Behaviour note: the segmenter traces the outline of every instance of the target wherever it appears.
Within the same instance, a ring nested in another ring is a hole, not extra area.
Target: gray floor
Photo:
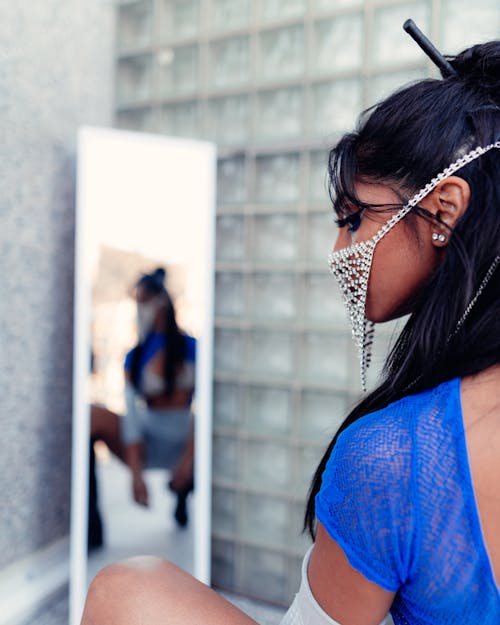
[[[176,498],[165,488],[168,475],[165,471],[153,470],[146,472],[145,477],[148,487],[150,499],[150,508],[144,508],[135,504],[131,497],[130,474],[120,462],[108,454],[99,454],[97,469],[100,508],[103,519],[105,536],[105,548],[92,553],[89,558],[88,567],[88,581],[104,566],[114,561],[136,555],[154,555],[167,558],[192,573],[193,563],[193,547],[192,524],[184,529],[178,529],[172,515]]]
[[[89,583],[98,571],[107,564],[130,556],[149,554],[167,558],[191,573],[193,569],[193,544],[192,525],[179,530],[172,516],[175,500],[165,487],[167,476],[163,471],[149,471],[146,475],[151,501],[150,508],[144,509],[134,504],[131,499],[129,473],[118,461],[106,454],[100,454],[98,465],[99,496],[101,510],[105,525],[105,547],[91,554],[88,563],[88,579]],[[277,625],[284,610],[241,597],[223,593],[227,598],[262,625]]]

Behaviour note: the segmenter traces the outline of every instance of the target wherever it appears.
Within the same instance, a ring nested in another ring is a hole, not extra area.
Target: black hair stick
[[[456,71],[446,59],[416,25],[412,19],[407,19],[403,25],[403,28],[414,40],[439,69],[443,77],[444,78],[458,75]]]

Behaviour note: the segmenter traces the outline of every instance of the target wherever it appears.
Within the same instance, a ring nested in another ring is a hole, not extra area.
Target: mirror
[[[216,151],[211,143],[109,129],[85,127],[79,131],[76,236],[74,372],[70,617],[72,625],[79,624],[87,587],[94,574],[108,562],[147,552],[173,560],[207,583],[209,576],[210,465],[215,185]],[[114,415],[122,446],[113,450],[131,463],[136,461],[127,454],[135,441],[123,435],[127,427],[123,416],[137,409],[141,429],[150,417],[156,423],[174,410],[181,410],[183,427],[182,450],[177,442],[176,463],[166,472],[163,463],[167,434],[142,430],[138,456],[146,465],[143,474],[148,491],[149,507],[140,506],[132,500],[144,498],[128,466],[119,460],[101,440],[92,445],[96,454],[90,454],[90,435],[98,410]],[[187,497],[188,526],[179,517],[179,495],[171,492],[167,486],[190,444],[188,417],[194,422],[194,492]],[[101,548],[87,550],[87,518],[94,485],[88,471],[95,456],[98,503],[104,529],[104,542]],[[147,324],[163,341],[156,370],[148,372],[149,390],[142,392],[148,362],[142,364],[146,351]],[[181,345],[182,357],[168,375],[165,364],[169,337],[176,336]],[[173,309],[180,334],[166,334],[165,311]],[[140,358],[124,366],[125,354],[139,342],[141,346]],[[139,280],[146,274],[155,276],[157,290],[152,294]],[[155,317],[145,321],[145,303],[155,302]],[[167,375],[173,376],[173,391],[166,392]],[[170,403],[182,390],[181,404]],[[152,273],[160,267],[166,275]],[[150,461],[160,453],[162,461]],[[194,402],[190,403],[194,383]],[[124,399],[129,392],[129,405]]]

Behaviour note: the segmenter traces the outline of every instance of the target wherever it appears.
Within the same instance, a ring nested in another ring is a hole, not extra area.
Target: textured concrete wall
[[[77,127],[82,124],[108,125],[112,117],[113,5],[103,0],[44,0],[40,2],[23,0],[0,3],[0,419],[0,569],[69,532],[72,357],[75,155]]]

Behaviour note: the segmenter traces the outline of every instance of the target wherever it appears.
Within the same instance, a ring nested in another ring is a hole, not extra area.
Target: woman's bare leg
[[[120,436],[120,416],[100,405],[92,404],[90,407],[90,441],[89,474],[88,523],[88,546],[89,550],[101,547],[103,543],[103,525],[98,503],[98,487],[95,464],[95,455],[93,443],[98,440],[103,441],[114,455],[125,463],[125,458],[124,451]]]
[[[113,454],[125,463],[125,452],[124,447],[121,441],[120,432],[120,416],[101,405],[92,404],[90,412],[90,434],[92,440],[99,440],[103,441]]]
[[[183,570],[168,562],[150,556],[133,558],[124,562],[108,566],[99,573],[91,584],[87,598],[81,625],[258,625],[255,621],[246,615],[207,586],[199,582]]]
[[[192,489],[194,474],[194,431],[192,429],[188,438],[183,452],[179,460],[172,470],[172,475],[169,484],[170,489],[174,492],[188,491]]]

